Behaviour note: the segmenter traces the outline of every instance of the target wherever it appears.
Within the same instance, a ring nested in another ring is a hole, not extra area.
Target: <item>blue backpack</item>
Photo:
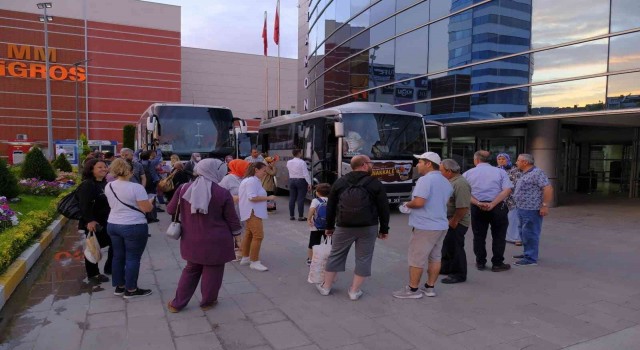
[[[327,226],[327,221],[326,217],[327,211],[327,201],[320,198],[317,198],[320,203],[316,209],[315,214],[313,219],[314,225],[317,230],[325,230]]]

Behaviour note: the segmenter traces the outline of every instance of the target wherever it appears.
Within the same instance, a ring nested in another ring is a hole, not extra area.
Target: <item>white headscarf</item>
[[[191,214],[199,213],[203,214],[207,214],[209,205],[211,198],[211,184],[212,182],[217,184],[227,173],[227,167],[225,163],[217,159],[212,159],[208,158],[200,161],[195,166],[194,171],[198,176],[194,182],[184,194],[182,198],[188,201],[191,205]]]

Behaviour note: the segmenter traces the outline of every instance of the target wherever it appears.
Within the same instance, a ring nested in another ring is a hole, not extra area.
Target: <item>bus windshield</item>
[[[186,155],[197,152],[202,153],[209,153],[215,155],[225,155],[233,152],[229,131],[233,126],[233,117],[231,111],[226,109],[190,106],[159,106],[157,111],[160,135],[160,146],[163,151],[167,151],[181,155]]]
[[[373,159],[404,159],[411,158],[413,154],[418,154],[425,151],[426,143],[422,118],[407,115],[363,113],[365,114],[343,114],[343,118],[345,134],[343,152],[343,156],[347,158],[359,155],[366,155]]]

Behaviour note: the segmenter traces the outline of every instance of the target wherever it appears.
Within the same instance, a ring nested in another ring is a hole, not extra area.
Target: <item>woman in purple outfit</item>
[[[196,165],[194,171],[198,176],[194,182],[185,184],[179,187],[167,207],[167,212],[173,216],[178,210],[178,200],[182,227],[182,232],[180,240],[180,249],[182,258],[186,260],[187,264],[183,270],[177,288],[175,298],[168,303],[168,311],[173,312],[178,312],[186,306],[193,295],[200,280],[201,286],[202,300],[200,306],[205,311],[216,304],[223,277],[225,263],[235,259],[233,236],[241,233],[242,228],[235,211],[233,199],[229,191],[219,186],[218,182],[227,174],[227,167],[224,162],[217,159],[203,159]]]

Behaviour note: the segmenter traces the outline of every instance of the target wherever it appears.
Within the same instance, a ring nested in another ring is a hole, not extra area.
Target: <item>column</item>
[[[534,157],[535,165],[544,171],[548,177],[550,182],[554,189],[554,197],[549,206],[553,207],[557,205],[558,183],[558,150],[560,123],[559,119],[548,119],[528,122],[527,127],[528,153]]]

